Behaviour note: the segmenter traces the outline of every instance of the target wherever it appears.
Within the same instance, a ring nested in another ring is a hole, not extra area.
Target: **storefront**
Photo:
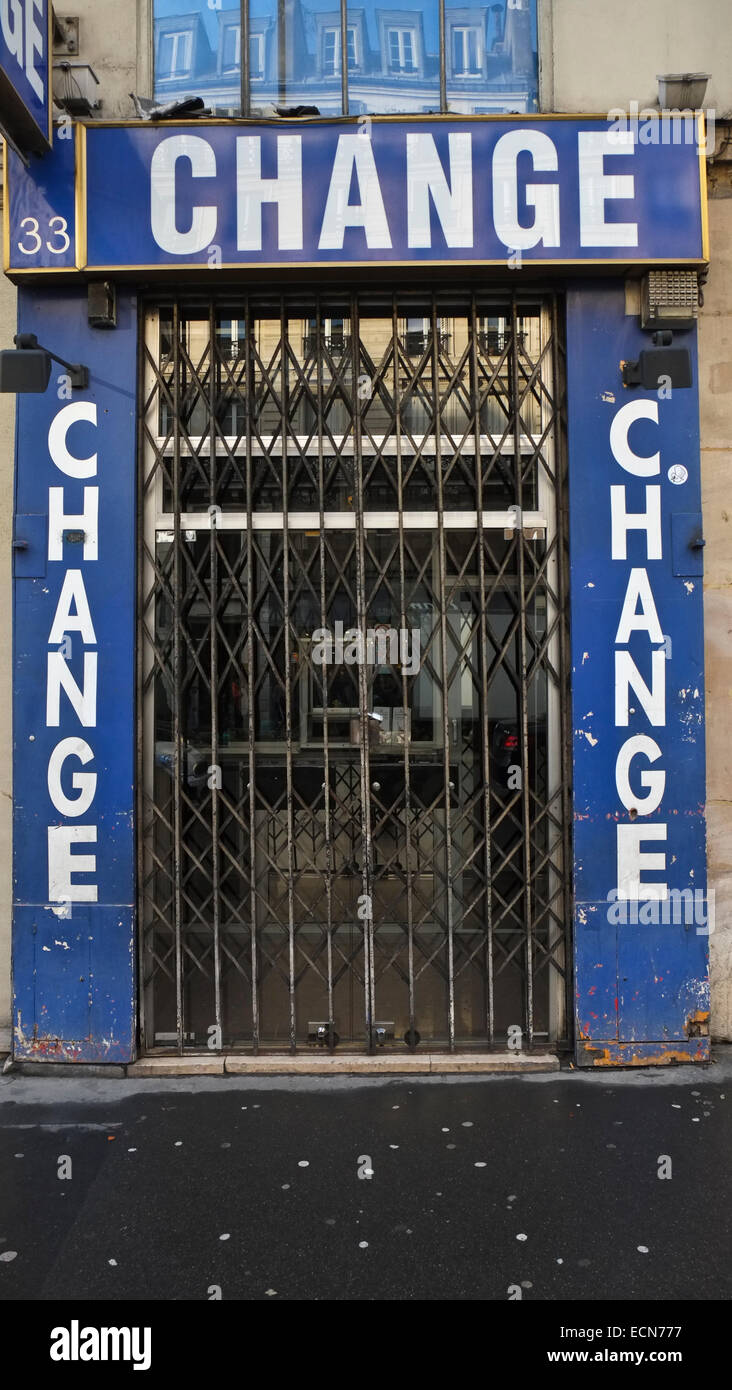
[[[20,330],[90,373],[89,389],[75,388],[61,369],[45,394],[19,397],[15,547],[15,1057],[36,1060],[129,1062],[140,1052],[335,1052],[572,1052],[582,1066],[709,1058],[698,400],[695,361],[696,272],[707,260],[703,171],[694,119],[678,122],[677,139],[646,141],[599,118],[520,115],[78,125],[27,169],[9,159],[5,264],[20,286]],[[665,312],[674,341],[651,342]]]

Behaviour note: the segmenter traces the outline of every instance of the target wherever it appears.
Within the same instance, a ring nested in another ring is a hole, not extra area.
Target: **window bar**
[[[254,572],[253,495],[252,414],[255,403],[254,399],[252,365],[252,345],[254,329],[250,300],[247,294],[244,304],[245,326],[246,415],[245,420],[246,452],[246,524],[247,666],[248,740],[249,867],[251,984],[252,1006],[252,1044],[254,1056],[258,1054],[260,1038],[258,960],[258,930],[256,827],[255,703],[255,677],[256,673],[254,619]]]
[[[406,880],[407,936],[410,1050],[415,1051],[416,1015],[414,961],[414,906],[413,897],[414,857],[412,847],[411,734],[408,683],[408,678],[402,665],[402,701],[404,728],[404,801]],[[404,502],[401,414],[401,394],[399,370],[399,330],[396,297],[392,296],[392,338],[395,441],[396,445],[397,495],[399,538],[400,619],[402,631],[407,632],[405,561]]]
[[[523,494],[523,471],[521,449],[521,430],[520,389],[518,365],[518,305],[514,294],[511,303],[511,340],[510,363],[516,500],[519,510],[515,524],[515,539],[517,566],[517,590],[519,611],[517,632],[520,687],[520,729],[522,768],[521,796],[524,861],[525,973],[526,1021],[529,1051],[533,1046],[533,948],[532,925],[531,852],[531,812],[529,764],[528,697],[528,648],[526,628],[526,581],[524,540],[522,520]]]
[[[375,961],[373,907],[373,852],[371,818],[370,760],[368,738],[368,689],[365,663],[361,661],[358,666],[359,710],[359,742],[362,809],[362,884],[368,910],[363,920],[366,1042],[368,1051],[374,1052],[375,994]],[[360,338],[359,300],[354,293],[351,297],[351,392],[353,407],[353,444],[354,488],[353,499],[355,514],[357,626],[365,648],[367,620],[366,599],[363,468],[360,396],[357,388]]]
[[[249,32],[249,6],[250,0],[241,0],[240,41],[240,66],[241,88],[240,108],[242,117],[249,117],[251,110],[250,75]]]
[[[349,98],[348,83],[349,79],[348,66],[348,39],[347,10],[348,0],[340,0],[340,14],[341,68],[341,90],[343,115],[349,115]]]
[[[292,666],[290,616],[290,567],[288,514],[289,510],[289,469],[288,446],[290,431],[289,408],[289,379],[290,369],[288,323],[285,296],[280,296],[280,339],[282,423],[281,433],[282,453],[282,514],[283,618],[286,767],[287,867],[288,933],[288,975],[290,1050],[294,1054],[297,1043],[296,1029],[295,934],[294,887],[295,861],[293,790],[292,701]]]
[[[174,901],[177,1051],[179,1055],[183,1055],[184,1023],[182,918],[182,798],[181,781],[183,768],[182,751],[182,724],[181,705],[182,683],[181,629],[182,613],[182,575],[180,555],[181,541],[181,484],[180,419],[181,401],[180,378],[182,368],[180,348],[181,325],[179,304],[176,299],[173,310],[173,403],[174,411],[173,456],[173,595],[173,741]]]
[[[474,292],[471,296],[469,329],[470,337],[470,367],[473,426],[475,445],[475,470],[478,546],[478,568],[480,601],[479,634],[481,697],[483,803],[484,873],[485,968],[484,973],[486,992],[486,1032],[489,1046],[493,1046],[495,1021],[494,1007],[492,879],[492,848],[491,839],[489,701],[487,648],[487,587],[485,567],[485,552],[486,542],[483,524],[483,472],[481,448],[480,405],[480,390],[477,353],[477,315],[476,298]]]
[[[278,69],[278,104],[282,105],[286,104],[287,84],[287,54],[286,31],[287,0],[277,0]]]
[[[216,419],[218,371],[215,305],[209,301],[209,513],[210,519],[209,542],[209,610],[210,644],[211,758],[214,775],[211,790],[211,846],[215,1020],[217,1048],[223,1050],[223,1025],[221,1003],[221,962],[220,821],[219,780],[222,779],[219,764],[219,690],[217,601],[218,597],[218,536],[216,523],[217,485],[218,478],[216,449],[218,428]]]
[[[328,1023],[331,1030],[335,1028],[335,1013],[333,963],[333,848],[331,834],[329,722],[329,696],[330,680],[327,666],[322,666],[320,675],[323,716],[323,774],[325,853],[326,862],[325,879],[327,958]],[[327,551],[324,512],[325,504],[325,472],[323,438],[324,427],[323,404],[323,358],[320,347],[323,337],[321,302],[318,298],[316,309],[316,334],[317,354],[316,373],[317,393],[318,478],[319,500],[319,523],[320,605],[321,627],[326,631],[329,627],[327,604]],[[312,664],[312,645],[309,658]]]
[[[446,87],[446,25],[445,0],[439,0],[439,77],[440,99],[440,111],[445,114],[448,109]]]
[[[440,632],[443,740],[444,795],[445,815],[445,877],[448,971],[448,1045],[451,1052],[455,1049],[454,950],[454,911],[452,877],[452,822],[451,809],[449,687],[447,618],[447,579],[442,451],[442,424],[440,403],[438,323],[436,299],[433,293],[430,307],[433,427],[435,443],[435,474],[437,491],[438,555],[440,598]]]

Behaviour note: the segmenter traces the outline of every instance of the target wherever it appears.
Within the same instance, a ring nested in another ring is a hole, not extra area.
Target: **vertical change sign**
[[[41,153],[49,149],[52,142],[52,94],[51,35],[52,13],[51,0],[0,0],[0,130],[24,156],[32,152]]]

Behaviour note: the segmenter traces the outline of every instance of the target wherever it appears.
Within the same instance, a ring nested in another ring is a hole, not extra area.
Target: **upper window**
[[[240,23],[224,25],[223,34],[222,57],[222,68],[225,73],[239,71],[241,60],[241,28]]]
[[[396,28],[390,28],[388,32],[389,54],[389,66],[392,71],[400,71],[412,74],[416,69],[415,51],[416,47],[414,31],[410,29]]]
[[[184,30],[161,33],[158,49],[158,59],[159,75],[162,80],[185,76],[190,73],[192,62],[193,34],[191,30]]]
[[[451,36],[452,70],[454,76],[479,76],[482,71],[481,31],[477,26],[455,25],[451,27]]]
[[[327,27],[322,30],[322,69],[324,76],[330,76],[339,75],[341,71],[341,27]],[[348,70],[352,71],[358,66],[357,49],[357,37],[355,28],[349,27],[347,31],[347,44]]]
[[[265,75],[265,37],[263,33],[255,33],[249,35],[249,71],[250,81],[260,81]]]
[[[173,94],[200,95],[215,114],[241,113],[242,34],[248,34],[248,85],[246,114],[256,114],[267,105],[316,107],[322,115],[337,115],[351,113],[453,112],[457,114],[536,111],[538,106],[537,0],[489,0],[473,4],[460,0],[313,0],[153,0],[155,23],[155,94],[163,100]],[[341,48],[345,30],[347,47],[345,76]]]

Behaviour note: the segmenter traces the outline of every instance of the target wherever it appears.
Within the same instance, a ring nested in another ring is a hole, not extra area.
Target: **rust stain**
[[[710,1010],[697,1010],[689,1015],[686,1020],[685,1029],[687,1038],[698,1037],[709,1037]]]
[[[641,1067],[678,1064],[687,1064],[691,1062],[708,1060],[704,1048],[700,1045],[694,1053],[669,1046],[660,1045],[658,1051],[645,1053],[638,1053],[632,1050],[632,1045],[628,1046],[627,1051],[608,1046],[587,1047],[586,1052],[594,1067],[611,1067],[626,1066]]]

